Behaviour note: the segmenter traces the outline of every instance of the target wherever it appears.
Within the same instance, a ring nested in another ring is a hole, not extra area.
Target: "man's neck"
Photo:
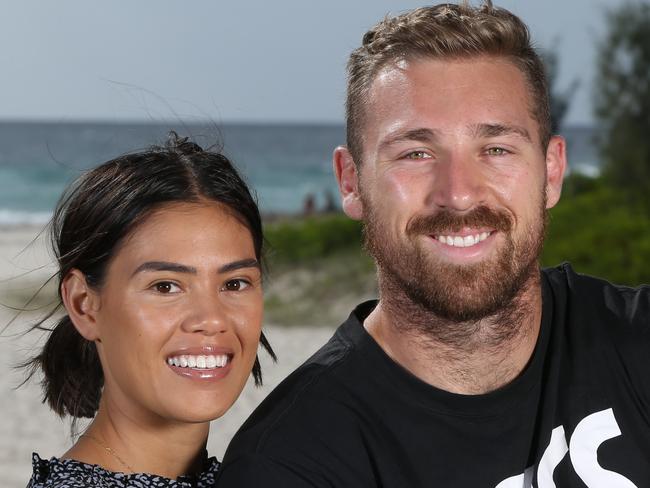
[[[521,373],[530,360],[538,338],[541,322],[542,301],[539,275],[531,277],[521,291],[508,306],[498,313],[475,322],[459,323],[446,320],[401,297],[396,300],[387,299],[383,294],[378,305],[364,322],[364,327],[380,346],[392,359],[423,381],[440,389],[454,393],[472,395],[488,393],[507,385]],[[445,336],[428,332],[435,330],[449,330],[453,332]]]

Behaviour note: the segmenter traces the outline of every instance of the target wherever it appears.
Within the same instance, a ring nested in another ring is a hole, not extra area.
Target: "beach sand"
[[[12,367],[35,353],[42,338],[37,331],[21,337],[15,334],[25,331],[38,315],[24,314],[0,335],[0,364],[5,372],[0,379],[0,487],[17,488],[25,486],[31,474],[31,452],[38,452],[42,458],[61,455],[71,444],[69,423],[60,419],[41,403],[41,393],[38,381],[33,381],[16,390],[24,377],[24,373]],[[242,423],[263,398],[283,379],[322,345],[332,334],[336,323],[330,327],[285,327],[265,325],[265,332],[279,357],[278,364],[273,364],[264,352],[260,353],[265,385],[257,389],[250,380],[241,396],[225,416],[212,423],[208,449],[209,453],[221,459],[228,442]],[[31,290],[54,272],[48,255],[44,235],[25,249],[39,231],[35,228],[0,228],[0,301],[6,302],[8,296],[13,305],[30,294]],[[15,314],[5,307],[0,307],[0,331]]]

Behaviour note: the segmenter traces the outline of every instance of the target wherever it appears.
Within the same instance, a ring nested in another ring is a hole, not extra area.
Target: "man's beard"
[[[414,218],[407,226],[405,239],[401,242],[389,239],[389,233],[364,197],[364,209],[366,216],[364,231],[365,247],[375,260],[379,273],[382,302],[395,313],[403,314],[402,327],[419,329],[445,342],[464,342],[476,327],[455,328],[452,324],[471,323],[477,325],[480,320],[490,317],[496,318],[501,324],[492,339],[498,343],[515,333],[517,328],[513,323],[526,313],[526,305],[517,301],[532,280],[538,277],[538,258],[542,248],[546,226],[545,194],[542,195],[539,211],[539,217],[515,239],[512,232],[514,223],[509,213],[482,205],[462,214],[446,210],[429,215]],[[448,235],[459,232],[463,227],[478,228],[490,228],[500,232],[505,239],[492,257],[476,263],[462,265],[450,263],[433,255],[434,251],[417,244],[417,240],[433,239],[435,235]],[[447,324],[441,331],[441,323]]]

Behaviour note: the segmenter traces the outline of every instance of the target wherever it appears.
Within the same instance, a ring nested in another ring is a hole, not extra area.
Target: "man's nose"
[[[457,154],[452,154],[437,164],[434,170],[432,190],[430,196],[431,202],[437,207],[460,211],[466,211],[484,202],[486,189],[484,180],[478,161],[473,161],[470,157]]]

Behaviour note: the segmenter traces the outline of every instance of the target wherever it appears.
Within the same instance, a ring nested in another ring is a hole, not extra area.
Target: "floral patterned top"
[[[87,464],[71,459],[60,460],[54,457],[49,460],[42,460],[35,452],[32,456],[33,474],[26,488],[85,488],[89,487],[106,488],[210,488],[215,486],[215,480],[220,464],[214,457],[208,458],[206,453],[203,472],[195,476],[181,476],[176,481],[156,475],[141,473],[131,474],[109,471],[97,465]]]

